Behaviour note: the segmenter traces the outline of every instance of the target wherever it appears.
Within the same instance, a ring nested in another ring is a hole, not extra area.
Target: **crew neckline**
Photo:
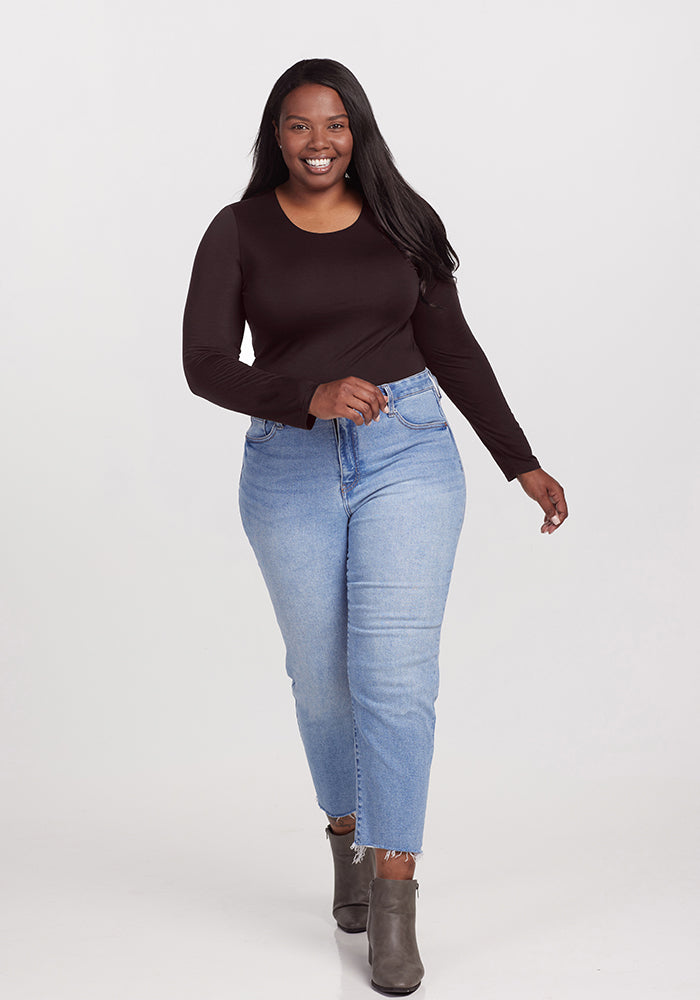
[[[347,232],[357,226],[365,212],[366,200],[363,195],[363,199],[359,215],[350,225],[340,229],[325,232],[311,231],[298,226],[291,220],[282,207],[282,206],[273,187],[270,192],[273,200],[282,216],[288,224],[299,232],[314,236],[331,236]]]

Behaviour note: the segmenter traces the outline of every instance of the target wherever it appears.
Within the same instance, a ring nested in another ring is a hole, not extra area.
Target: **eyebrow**
[[[309,121],[311,120],[301,115],[295,114],[289,114],[285,116],[285,121],[291,118],[299,119],[305,121]],[[344,113],[332,116],[328,116],[326,120],[329,121],[344,117],[348,119],[348,115]]]

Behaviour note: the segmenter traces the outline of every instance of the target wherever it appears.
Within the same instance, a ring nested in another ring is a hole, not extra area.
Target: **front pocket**
[[[399,421],[407,427],[416,429],[446,427],[447,422],[443,411],[434,388],[429,387],[414,393],[401,396],[394,401],[394,408]]]
[[[280,425],[274,421],[256,417],[251,417],[251,423],[245,435],[246,441],[259,443],[270,440],[275,434]]]

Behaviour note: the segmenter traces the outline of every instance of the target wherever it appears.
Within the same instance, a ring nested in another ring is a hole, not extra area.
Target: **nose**
[[[320,150],[329,148],[329,144],[328,139],[324,131],[320,130],[313,131],[308,139],[307,146],[310,150],[318,151]]]

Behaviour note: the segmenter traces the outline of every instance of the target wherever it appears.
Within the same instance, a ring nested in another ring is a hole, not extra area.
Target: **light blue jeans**
[[[356,814],[356,861],[367,847],[421,854],[434,733],[440,633],[457,544],[464,519],[466,496],[464,471],[454,438],[440,404],[441,390],[428,368],[412,376],[379,386],[390,402],[378,421],[358,426],[349,418],[317,419],[311,431],[252,416],[245,440],[239,487],[241,521],[261,569],[286,647],[286,670],[292,681],[297,719],[320,808],[331,817]]]

